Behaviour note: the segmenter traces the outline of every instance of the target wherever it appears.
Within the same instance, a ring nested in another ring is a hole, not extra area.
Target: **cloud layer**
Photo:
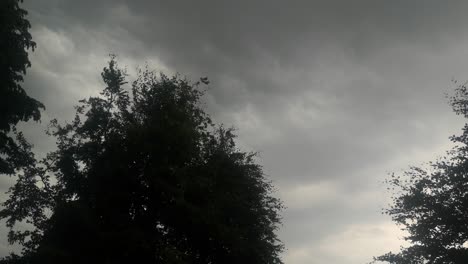
[[[283,255],[287,264],[319,263],[342,264],[366,263],[374,255],[398,248],[402,234],[380,211],[388,202],[389,195],[381,182],[389,172],[402,170],[410,165],[433,159],[451,147],[447,137],[458,132],[463,121],[452,114],[444,96],[444,92],[450,92],[452,78],[467,80],[468,17],[464,13],[468,5],[465,1],[452,1],[448,4],[437,1],[297,1],[143,1],[37,0],[25,2],[39,49],[31,55],[33,67],[28,72],[26,84],[30,94],[44,102],[47,108],[41,124],[24,124],[26,132],[41,154],[53,148],[53,141],[41,133],[50,118],[70,119],[73,114],[73,105],[81,98],[96,94],[102,86],[98,76],[110,53],[118,54],[122,65],[126,65],[130,73],[146,62],[154,68],[170,73],[179,72],[192,78],[207,76],[212,80],[205,100],[208,112],[218,121],[238,128],[239,142],[245,149],[260,151],[260,160],[287,206],[281,235],[288,249]],[[0,189],[5,190],[10,183],[2,180]],[[5,254],[10,248],[2,244],[0,253]]]

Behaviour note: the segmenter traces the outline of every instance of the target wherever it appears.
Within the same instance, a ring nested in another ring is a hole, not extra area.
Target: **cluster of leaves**
[[[457,146],[449,152],[447,156],[429,164],[429,169],[413,167],[402,176],[393,176],[389,181],[390,185],[398,191],[394,197],[392,206],[385,211],[395,222],[403,227],[408,233],[406,240],[410,242],[410,246],[402,249],[399,253],[388,253],[374,260],[397,264],[409,264],[424,263],[439,264],[468,263],[468,248],[466,244],[468,240],[468,124],[464,126],[461,136],[454,136],[450,138]],[[457,86],[454,96],[450,97],[450,102],[456,114],[468,118],[468,91],[465,85]]]
[[[16,131],[15,126],[18,122],[32,119],[36,121],[40,120],[40,109],[44,107],[41,103],[27,95],[21,85],[26,70],[30,65],[27,49],[35,50],[36,44],[29,33],[30,23],[26,18],[27,12],[19,7],[20,0],[1,0],[0,5],[0,46],[0,80],[2,80],[0,86],[0,174],[14,174],[16,169],[20,168],[27,165],[30,159],[26,158],[29,154],[27,144],[22,134]]]
[[[177,76],[157,75],[147,69],[140,70],[137,78],[131,85],[131,95],[123,88],[126,83],[126,73],[118,67],[113,57],[101,74],[106,86],[100,96],[80,101],[74,120],[63,125],[53,121],[49,133],[57,139],[58,149],[43,160],[26,168],[10,191],[10,197],[4,204],[0,217],[6,218],[10,230],[9,241],[23,245],[22,256],[12,255],[4,259],[4,263],[142,263],[282,263],[279,255],[284,247],[275,234],[280,222],[281,202],[272,196],[272,186],[266,179],[253,153],[245,153],[236,148],[233,131],[214,124],[200,106],[199,100],[203,93],[196,87],[207,82],[205,78],[194,84]],[[33,224],[35,229],[15,231],[14,227],[19,221]]]

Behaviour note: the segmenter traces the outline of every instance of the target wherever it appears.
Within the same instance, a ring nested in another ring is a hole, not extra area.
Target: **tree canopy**
[[[411,244],[397,253],[388,253],[376,258],[374,260],[397,264],[409,264],[426,263],[439,264],[468,263],[468,168],[468,123],[462,128],[462,134],[458,136],[452,136],[451,139],[456,145],[447,156],[429,164],[429,168],[413,167],[401,176],[393,175],[388,182],[396,191],[392,205],[386,212],[399,225],[410,234],[405,239]],[[456,87],[455,94],[449,99],[455,113],[468,119],[468,91],[466,85]]]
[[[214,124],[201,106],[200,99],[203,93],[198,87],[208,83],[205,77],[194,83],[178,76],[170,77],[145,69],[139,70],[136,80],[131,83],[131,94],[125,89],[127,76],[113,57],[101,73],[105,87],[99,96],[81,100],[73,120],[64,124],[53,120],[49,134],[57,138],[57,150],[48,154],[46,158],[25,168],[12,188],[0,216],[6,219],[10,228],[9,241],[23,246],[22,256],[12,255],[4,259],[3,263],[269,263],[282,263],[280,256],[283,246],[275,233],[280,224],[281,202],[272,196],[273,187],[255,161],[255,154],[241,151],[236,147],[234,131]],[[26,221],[35,227],[30,230],[15,230],[15,224]]]
[[[15,170],[26,165],[31,160],[27,158],[27,144],[21,134],[16,132],[15,125],[21,121],[27,121],[31,119],[38,121],[40,118],[40,109],[44,107],[41,103],[27,95],[21,84],[27,68],[31,66],[28,56],[28,50],[37,47],[29,31],[31,25],[26,18],[27,12],[18,5],[23,0],[1,0],[0,5],[0,77],[1,81],[0,86],[0,174],[13,174]],[[17,134],[17,141],[12,134]]]

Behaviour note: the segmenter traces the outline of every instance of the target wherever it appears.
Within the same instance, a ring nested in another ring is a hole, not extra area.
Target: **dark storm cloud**
[[[265,78],[272,68],[276,67],[284,71],[307,67],[313,70],[318,66],[316,60],[335,59],[331,53],[329,58],[318,58],[323,51],[346,53],[354,61],[358,62],[399,41],[410,42],[431,46],[444,42],[444,31],[456,32],[465,31],[462,26],[468,21],[463,14],[462,1],[448,5],[440,5],[438,1],[398,1],[287,1],[182,1],[86,1],[35,1],[31,3],[36,16],[42,17],[50,28],[68,31],[72,28],[81,26],[90,31],[96,30],[102,34],[111,36],[120,30],[129,33],[128,37],[140,40],[146,48],[140,50],[140,56],[144,58],[148,52],[155,52],[167,65],[184,73],[207,74],[218,80],[224,75],[247,82],[247,90],[251,91],[280,92],[281,94],[294,93],[295,85],[288,87],[279,87],[269,78]],[[237,100],[226,100],[221,86],[217,95],[222,103],[237,103]],[[77,44],[86,47],[87,40],[81,38]],[[118,40],[119,36],[113,36]]]
[[[282,234],[289,249],[285,256],[292,264],[311,263],[357,263],[368,260],[375,253],[364,252],[350,260],[327,247],[331,243],[354,236],[357,229],[374,235],[374,229],[387,236],[391,233],[380,214],[380,207],[386,204],[379,181],[391,170],[428,159],[448,146],[446,138],[457,131],[460,121],[451,114],[442,93],[450,91],[450,78],[466,79],[466,47],[468,43],[468,17],[464,13],[468,6],[466,1],[386,1],[278,1],[217,1],[29,0],[25,4],[30,13],[34,36],[39,45],[32,57],[33,66],[28,73],[26,85],[31,94],[46,104],[45,120],[40,125],[28,124],[26,132],[42,153],[52,148],[52,141],[40,135],[49,118],[69,119],[73,114],[73,105],[81,98],[96,94],[100,87],[99,72],[105,64],[107,53],[117,53],[130,72],[146,61],[160,70],[182,73],[192,78],[208,76],[212,82],[205,99],[209,111],[217,120],[239,128],[239,142],[248,149],[259,150],[265,170],[274,181],[287,206]],[[360,246],[350,242],[350,250]]]

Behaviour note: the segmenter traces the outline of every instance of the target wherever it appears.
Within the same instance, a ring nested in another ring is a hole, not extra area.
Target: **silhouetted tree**
[[[5,259],[5,263],[255,263],[282,263],[279,255],[283,248],[275,233],[280,221],[281,202],[272,196],[272,185],[266,180],[261,168],[254,160],[255,154],[242,152],[236,148],[233,131],[213,124],[198,102],[202,93],[197,87],[208,80],[203,78],[194,84],[177,76],[170,78],[162,74],[158,76],[147,69],[139,71],[138,77],[132,84],[132,96],[124,90],[126,74],[117,67],[113,57],[101,74],[106,86],[100,96],[80,101],[75,119],[64,125],[53,121],[50,133],[57,138],[58,150],[52,153],[39,165],[28,167],[11,190],[11,195],[1,214],[12,228],[18,221],[28,221],[36,227],[31,231],[11,231],[9,240],[25,246],[21,257],[13,255]]]
[[[392,175],[392,178],[388,181],[392,188],[396,190],[392,206],[385,211],[397,224],[402,226],[409,234],[405,239],[410,242],[410,247],[402,248],[399,253],[388,253],[374,260],[398,264],[432,263],[433,264],[468,263],[468,249],[466,245],[468,241],[468,123],[463,128],[461,136],[452,136],[451,139],[457,146],[449,152],[447,156],[429,164],[429,169],[413,167],[402,176]],[[457,86],[454,96],[450,98],[450,102],[456,114],[461,115],[468,119],[468,93],[466,85]]]
[[[27,67],[31,67],[29,62],[27,49],[34,49],[36,45],[29,32],[30,24],[26,18],[27,12],[19,7],[20,0],[2,0],[0,3],[0,110],[0,174],[13,174],[15,170],[31,162],[28,152],[28,145],[20,133],[16,132],[15,126],[19,121],[40,120],[40,109],[44,107],[41,103],[28,96],[21,85]],[[18,140],[16,140],[12,134],[16,134]]]

